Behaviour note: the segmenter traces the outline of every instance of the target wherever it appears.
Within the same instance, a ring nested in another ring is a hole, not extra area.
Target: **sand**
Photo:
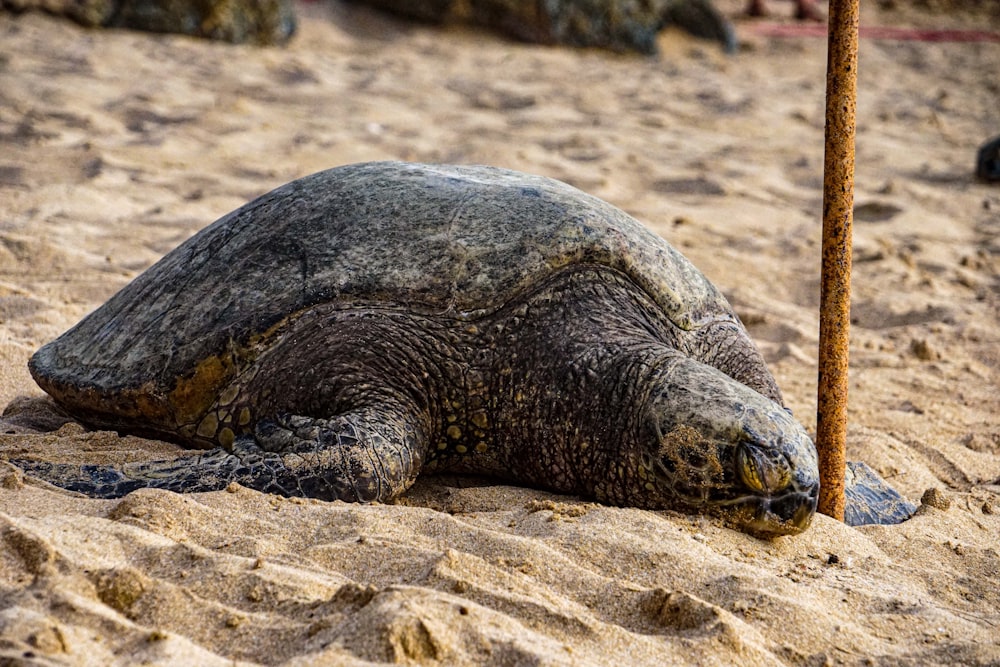
[[[975,148],[1000,130],[999,45],[865,40],[861,49],[849,458],[867,461],[915,503],[934,487],[916,516],[901,526],[850,528],[821,515],[804,535],[761,541],[700,517],[608,507],[539,491],[456,477],[422,479],[399,504],[363,506],[271,497],[241,488],[189,496],[145,489],[120,500],[90,500],[46,486],[0,461],[0,663],[54,665],[215,664],[790,665],[1000,665],[1000,296],[1000,188],[972,181]],[[659,59],[515,44],[483,32],[415,26],[351,6],[303,5],[301,33],[286,49],[258,49],[128,32],[89,31],[43,15],[0,16],[0,405],[9,405],[0,454],[76,462],[136,460],[176,455],[173,445],[86,429],[54,417],[46,433],[18,425],[45,406],[24,365],[35,348],[62,332],[174,246],[222,214],[288,180],[338,164],[383,158],[493,164],[560,178],[621,206],[670,240],[724,290],[762,348],[796,416],[814,430],[825,39],[755,37],[753,22],[738,25],[747,45],[729,58],[712,45],[667,32]],[[915,9],[907,2],[865,6],[866,25],[1000,29],[997,14]],[[774,12],[787,16],[792,4],[771,2]],[[743,2],[719,3],[736,14]]]

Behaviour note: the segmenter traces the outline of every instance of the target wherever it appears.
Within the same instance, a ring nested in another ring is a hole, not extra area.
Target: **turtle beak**
[[[747,525],[750,530],[763,536],[774,536],[800,533],[809,526],[816,509],[819,488],[818,481],[804,472],[794,473],[785,457],[779,453],[771,456],[747,443],[740,443],[736,457],[736,471],[739,478],[755,497],[750,504],[753,509]]]
[[[794,493],[762,503],[751,525],[753,529],[767,536],[787,535],[798,534],[808,528],[815,513],[818,496],[818,486],[813,493]]]

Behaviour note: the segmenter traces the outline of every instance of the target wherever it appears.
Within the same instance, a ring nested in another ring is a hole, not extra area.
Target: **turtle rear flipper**
[[[862,462],[848,462],[845,474],[845,523],[851,526],[878,524],[888,525],[901,523],[911,517],[917,508],[883,480],[871,467]]]

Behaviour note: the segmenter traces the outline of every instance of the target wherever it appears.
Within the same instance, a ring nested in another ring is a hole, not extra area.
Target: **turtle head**
[[[647,496],[643,504],[719,514],[736,527],[754,534],[772,536],[798,533],[808,527],[816,508],[819,486],[816,448],[806,432],[785,408],[710,366],[685,358],[674,361],[663,373],[650,396],[639,476]]]

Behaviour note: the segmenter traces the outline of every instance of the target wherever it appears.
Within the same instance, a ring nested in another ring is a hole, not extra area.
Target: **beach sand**
[[[761,541],[702,517],[603,506],[580,499],[460,477],[422,478],[399,504],[362,506],[273,497],[238,487],[190,496],[145,489],[120,500],[89,500],[32,480],[0,460],[0,663],[73,665],[196,664],[339,665],[382,663],[461,665],[1000,665],[1000,188],[972,180],[976,147],[1000,131],[1000,44],[865,39],[860,57],[849,459],[865,460],[915,503],[933,488],[915,517],[900,526],[850,528],[822,515],[800,536]],[[356,6],[301,5],[301,32],[287,48],[261,49],[121,31],[89,31],[44,15],[0,16],[0,406],[8,406],[0,437],[0,455],[74,462],[119,462],[177,455],[174,445],[86,429],[47,411],[25,365],[34,350],[69,327],[173,247],[219,216],[288,180],[339,164],[380,159],[494,164],[562,179],[627,210],[679,248],[726,293],[763,351],[797,418],[814,431],[826,42],[820,37],[755,37],[755,23],[738,23],[745,48],[728,58],[715,46],[667,30],[659,59],[516,44],[486,32],[408,24]],[[950,11],[938,1],[933,11],[893,2],[865,8],[866,25],[1000,30],[997,14]],[[23,427],[39,415],[51,417],[47,433]],[[790,14],[791,3],[770,3],[776,14]],[[743,4],[735,0],[719,4],[735,15]]]

